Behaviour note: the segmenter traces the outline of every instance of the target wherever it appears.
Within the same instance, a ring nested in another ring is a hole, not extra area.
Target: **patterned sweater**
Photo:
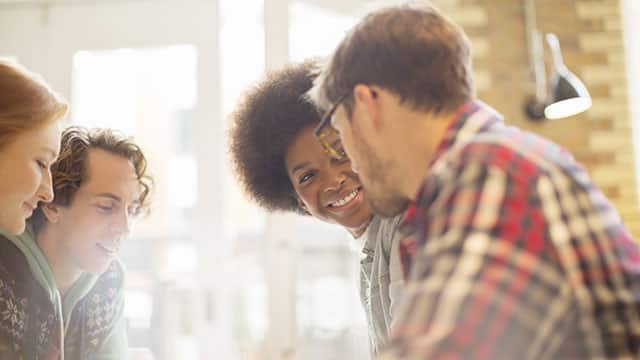
[[[123,296],[124,270],[119,261],[115,260],[104,273],[99,276],[84,274],[61,300],[52,281],[44,281],[47,277],[52,278],[51,274],[42,274],[44,255],[39,250],[27,232],[19,237],[0,236],[0,360],[10,359],[49,360],[61,358],[60,344],[64,341],[64,359],[121,359],[126,357],[127,342],[123,316]],[[50,271],[45,260],[44,269]]]

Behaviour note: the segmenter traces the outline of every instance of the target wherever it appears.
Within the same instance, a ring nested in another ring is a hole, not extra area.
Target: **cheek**
[[[346,131],[348,130],[343,128],[338,130],[339,132],[340,141],[342,142],[342,145],[346,147],[350,147],[351,143],[351,135],[349,131]]]
[[[300,200],[305,205],[308,212],[313,216],[317,218],[325,221],[329,221],[324,209],[319,202],[319,198],[320,186],[314,183],[304,188],[296,189],[296,193],[297,193]]]
[[[34,163],[33,167],[30,163],[24,163],[22,166],[14,168],[13,171],[16,177],[21,180],[21,188],[34,187],[39,184],[41,176],[40,175],[39,168]]]
[[[341,141],[344,148],[351,161],[352,162],[357,159],[358,155],[357,148],[356,144],[354,143],[355,139],[352,137],[350,133],[345,133],[343,134],[345,135],[341,134]]]
[[[4,177],[2,186],[0,186],[0,195],[4,199],[15,199],[11,201],[21,201],[30,200],[36,193],[40,183],[40,179],[38,169],[36,166],[32,166],[27,160],[19,159],[21,163],[16,163],[11,167],[4,167],[0,169]]]
[[[312,214],[316,211],[317,205],[312,187],[311,186],[303,188],[297,188],[296,193],[299,199],[304,205]]]
[[[343,136],[344,137],[341,137],[342,144],[347,155],[351,158],[353,153],[353,145],[351,139],[347,137]]]
[[[103,228],[100,224],[85,217],[84,219],[80,219],[74,224],[67,227],[67,231],[72,239],[72,245],[76,250],[77,253],[81,253],[93,249],[96,242],[104,237],[105,230]]]
[[[80,206],[77,204],[68,209],[69,211],[65,213],[64,217],[60,217],[63,222],[60,223],[65,226],[66,230],[71,233],[84,234],[85,237],[96,232],[101,228],[100,224],[99,217],[95,210],[91,207]]]
[[[35,193],[44,181],[46,181],[46,177],[44,175],[42,171],[39,167],[34,165],[34,166],[30,167],[28,172],[27,173],[28,184],[32,187],[31,188],[32,193]]]

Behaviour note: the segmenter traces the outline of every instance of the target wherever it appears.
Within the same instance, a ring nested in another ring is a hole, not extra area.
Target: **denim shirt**
[[[379,352],[386,342],[393,323],[393,315],[398,303],[404,280],[398,248],[401,234],[397,230],[402,219],[402,216],[387,219],[374,216],[362,237],[364,244],[362,249],[363,257],[360,263],[360,298],[363,305],[368,326],[370,349],[372,354]]]

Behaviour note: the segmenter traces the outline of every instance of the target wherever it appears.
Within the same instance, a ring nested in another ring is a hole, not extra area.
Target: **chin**
[[[15,222],[7,224],[0,226],[1,227],[5,230],[12,234],[17,235],[21,234],[25,231],[26,225],[26,223],[24,219],[22,219]]]
[[[98,262],[88,265],[90,266],[85,266],[84,271],[93,275],[99,276],[100,275],[104,273],[109,267],[113,260],[102,262]]]
[[[342,221],[342,225],[349,228],[356,228],[367,225],[368,224],[370,219],[373,214],[371,212],[367,211],[368,212],[360,212],[354,215],[346,221]]]

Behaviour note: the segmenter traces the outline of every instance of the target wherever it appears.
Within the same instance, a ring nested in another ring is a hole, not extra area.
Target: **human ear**
[[[47,220],[48,221],[52,223],[56,223],[59,221],[60,217],[60,206],[56,204],[50,203],[42,205],[41,204],[41,209],[43,213]]]

